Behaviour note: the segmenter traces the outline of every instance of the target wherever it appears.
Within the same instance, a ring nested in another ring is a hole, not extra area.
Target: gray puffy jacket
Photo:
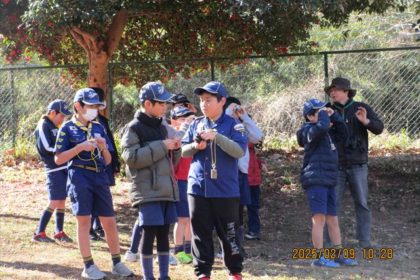
[[[179,162],[181,150],[168,151],[162,140],[149,140],[159,138],[156,134],[163,129],[161,124],[157,127],[151,127],[142,123],[135,119],[126,126],[121,142],[122,151],[121,156],[126,164],[126,172],[131,182],[130,191],[130,196],[133,207],[137,207],[139,204],[156,201],[179,201],[179,194],[176,180],[174,176],[174,166]],[[135,127],[140,127],[143,139],[140,139]]]

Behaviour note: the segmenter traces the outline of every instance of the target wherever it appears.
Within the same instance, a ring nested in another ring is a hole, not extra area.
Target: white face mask
[[[82,114],[83,118],[89,121],[90,121],[94,120],[97,116],[98,114],[98,110],[96,109],[92,109],[88,108],[86,111],[86,113]]]

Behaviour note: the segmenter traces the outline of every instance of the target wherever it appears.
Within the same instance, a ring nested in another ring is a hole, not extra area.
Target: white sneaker
[[[129,277],[134,275],[134,273],[121,262],[118,263],[112,267],[112,274],[114,275],[118,275],[124,277]]]
[[[94,264],[88,267],[90,268],[84,268],[84,269],[81,275],[83,277],[81,278],[96,279],[102,279],[106,277],[106,274],[99,270],[99,268]]]
[[[169,265],[174,266],[178,265],[178,261],[177,260],[170,251],[169,256]],[[158,264],[159,262],[158,257],[155,258],[155,263]]]
[[[135,262],[140,259],[140,253],[134,253],[130,251],[126,251],[125,256],[124,254],[124,259],[129,262]]]
[[[169,255],[169,265],[175,266],[178,265],[178,261],[177,260],[171,252]]]

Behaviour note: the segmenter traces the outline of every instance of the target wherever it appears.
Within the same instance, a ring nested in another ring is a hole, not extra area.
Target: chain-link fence
[[[316,54],[293,54],[282,56],[276,59],[256,57],[237,60],[236,66],[225,69],[227,59],[212,59],[207,62],[211,65],[208,71],[199,72],[188,80],[179,75],[167,82],[167,87],[174,93],[183,92],[198,106],[198,98],[192,94],[194,88],[214,79],[225,83],[230,94],[239,98],[256,121],[260,124],[268,138],[287,137],[293,135],[302,122],[301,110],[304,100],[310,97],[326,98],[322,88],[335,76],[342,76],[350,79],[354,88],[358,90],[356,99],[370,104],[384,121],[386,129],[391,133],[403,131],[412,136],[418,137],[420,133],[420,115],[416,110],[420,108],[419,47],[397,49],[327,52]],[[88,71],[86,66],[0,68],[0,113],[1,149],[14,146],[21,140],[32,141],[32,134],[40,117],[45,111],[47,104],[58,97],[71,102],[75,90],[66,77],[76,70]],[[132,119],[134,112],[138,106],[138,88],[132,85],[111,84],[111,94],[110,115],[112,126],[116,131]],[[130,63],[131,69],[138,67],[140,73],[145,73],[157,67],[169,69],[174,64],[179,62],[170,61],[151,63]],[[109,73],[111,82],[114,74],[125,71],[127,65],[122,62],[109,65]],[[156,76],[149,79],[157,80]]]

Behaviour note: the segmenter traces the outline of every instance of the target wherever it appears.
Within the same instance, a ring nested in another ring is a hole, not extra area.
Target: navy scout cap
[[[84,88],[77,91],[73,101],[74,103],[79,102],[83,102],[84,104],[91,105],[99,105],[104,106],[103,102],[101,102],[97,93],[94,89],[90,88]]]
[[[327,102],[323,102],[315,98],[311,98],[311,99],[304,103],[303,112],[303,116],[307,116],[311,111],[312,110],[316,109],[320,109],[326,106],[327,104]]]
[[[160,102],[168,102],[172,99],[173,95],[168,91],[167,91],[162,83],[158,82],[147,82],[140,90],[139,97],[139,101],[142,103],[147,100],[152,100]]]
[[[175,94],[172,99],[172,102],[175,104],[187,103],[191,103],[188,99],[186,95],[181,93],[177,93],[179,94]]]
[[[227,97],[228,95],[227,91],[223,83],[215,81],[211,81],[202,87],[195,88],[194,91],[195,94],[200,95],[205,92],[207,92],[211,94],[216,95],[223,97]]]
[[[71,113],[68,109],[68,105],[67,104],[64,100],[58,99],[57,99],[48,104],[47,111],[54,111],[59,112],[67,116],[70,115],[71,115]]]
[[[170,114],[171,118],[171,119],[175,119],[181,117],[186,117],[192,115],[194,115],[193,111],[192,113],[188,108],[182,106],[178,106],[171,110]]]

